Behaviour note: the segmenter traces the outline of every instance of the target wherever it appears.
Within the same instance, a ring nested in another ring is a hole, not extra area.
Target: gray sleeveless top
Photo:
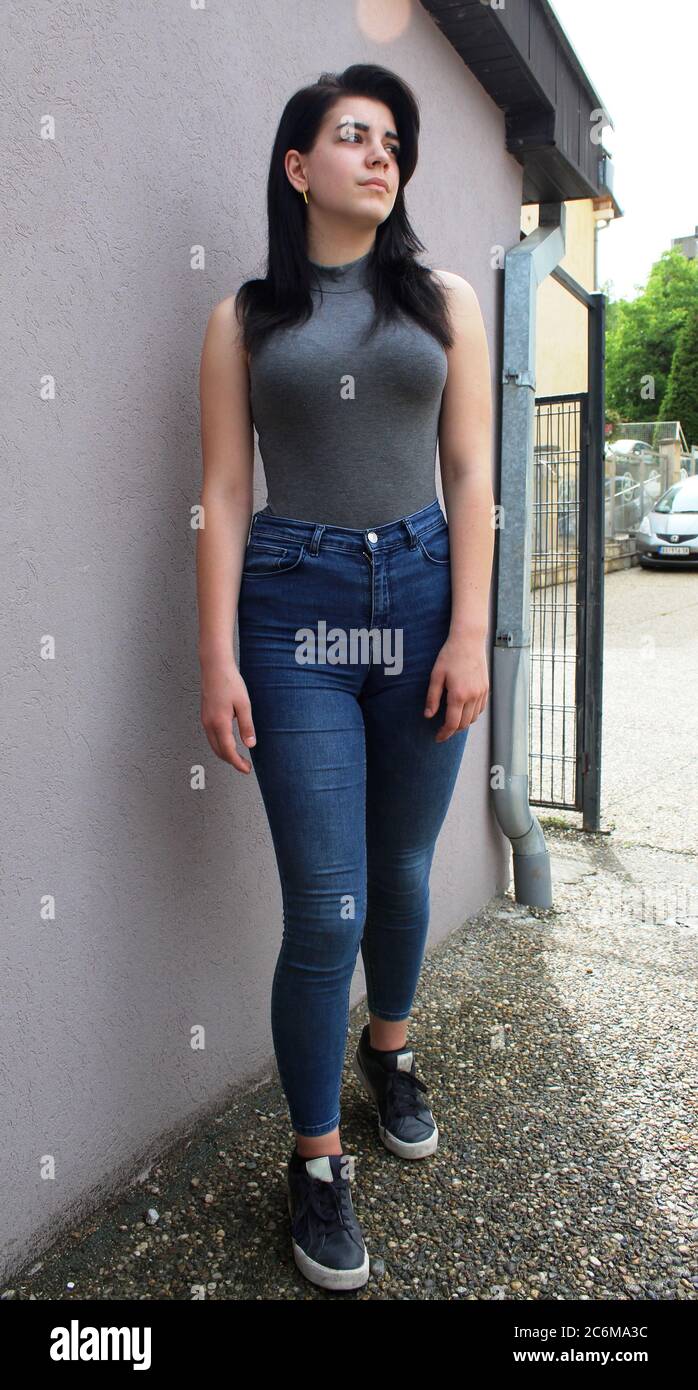
[[[274,330],[249,361],[250,402],[267,484],[267,505],[275,515],[359,529],[385,524],[426,507],[436,498],[435,463],[442,393],[447,377],[447,355],[433,336],[402,312],[397,323],[381,325],[366,344],[361,341],[373,317],[373,299],[367,284],[369,253],[335,268],[311,262],[313,315],[305,324]]]

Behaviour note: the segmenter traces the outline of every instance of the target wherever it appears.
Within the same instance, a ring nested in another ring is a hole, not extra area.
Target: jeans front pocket
[[[289,541],[282,544],[259,538],[253,535],[247,545],[243,563],[242,578],[265,578],[286,573],[296,568],[302,561],[306,554],[305,543]]]
[[[423,535],[418,536],[419,547],[423,556],[430,562],[436,565],[448,565],[450,561],[450,536],[448,524],[444,522]]]

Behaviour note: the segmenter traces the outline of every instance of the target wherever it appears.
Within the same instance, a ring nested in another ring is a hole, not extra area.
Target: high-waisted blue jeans
[[[429,877],[436,841],[452,797],[469,727],[438,743],[434,736],[444,721],[446,694],[437,713],[428,719],[423,713],[432,667],[449,631],[451,603],[449,529],[437,498],[428,507],[394,522],[358,530],[281,517],[263,509],[252,516],[238,603],[239,667],[249,693],[256,738],[250,754],[267,815],[279,871],[283,906],[283,937],[272,984],[271,1025],[277,1064],[295,1132],[313,1137],[333,1130],[340,1122],[340,1090],[346,1047],[351,983],[359,948],[364,962],[368,1010],[384,1020],[403,1020],[410,1016],[429,926]]]

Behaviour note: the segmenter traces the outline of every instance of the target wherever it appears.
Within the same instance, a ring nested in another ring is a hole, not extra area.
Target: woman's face
[[[291,166],[291,172],[307,176],[309,201],[319,210],[374,227],[386,220],[393,208],[399,185],[400,174],[397,155],[399,148],[396,123],[389,107],[369,97],[341,98],[326,114],[312,150],[304,154],[295,153],[298,163]]]

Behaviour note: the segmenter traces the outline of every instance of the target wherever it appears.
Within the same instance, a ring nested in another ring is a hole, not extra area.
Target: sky
[[[608,279],[611,298],[634,299],[654,263],[674,237],[692,235],[698,223],[698,156],[696,152],[696,64],[698,56],[698,6],[694,0],[666,0],[659,6],[647,0],[549,0],[554,11],[614,128],[605,127],[603,146],[611,155],[614,176],[613,191],[623,215],[598,233],[598,275],[600,288]]]

